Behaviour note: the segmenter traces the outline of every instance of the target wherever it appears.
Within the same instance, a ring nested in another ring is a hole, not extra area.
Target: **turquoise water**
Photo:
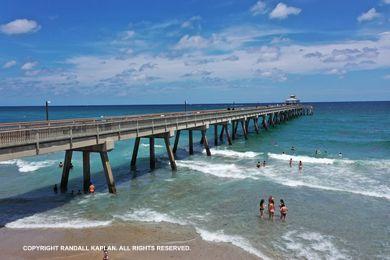
[[[0,224],[12,228],[82,228],[138,221],[155,222],[169,222],[193,226],[205,240],[232,243],[257,256],[267,258],[350,259],[382,259],[390,257],[389,229],[390,205],[390,102],[358,102],[354,103],[315,103],[315,114],[296,119],[256,135],[252,129],[249,139],[245,141],[241,136],[230,146],[223,144],[211,150],[213,156],[207,157],[198,144],[195,155],[188,157],[187,136],[182,136],[178,153],[178,172],[171,173],[163,144],[157,141],[156,152],[158,156],[157,170],[150,172],[148,168],[148,143],[141,144],[137,172],[130,172],[129,165],[134,140],[120,141],[109,155],[117,184],[118,195],[108,195],[99,157],[92,155],[92,178],[97,187],[97,194],[90,196],[53,195],[51,191],[53,184],[60,182],[61,172],[57,167],[58,162],[63,160],[64,153],[59,153],[8,161],[0,163]],[[93,116],[147,113],[183,110],[183,106],[165,106],[70,107],[54,107],[50,110],[52,118],[87,117]],[[279,212],[273,222],[258,217],[258,203],[261,198],[268,198],[271,194],[278,201],[283,197],[289,209],[286,222],[278,221]],[[0,108],[0,122],[42,119],[45,111],[41,108]],[[69,188],[76,191],[82,188],[82,162],[80,154],[75,154]],[[266,168],[258,169],[254,166],[258,160],[267,160]],[[218,107],[213,105],[198,105],[190,109],[204,109]],[[303,161],[303,171],[298,171],[297,160]],[[290,157],[295,161],[291,169],[288,164]],[[209,139],[212,145],[212,131],[208,131]],[[295,153],[290,150],[291,146],[296,148]],[[315,149],[321,152],[315,156]]]

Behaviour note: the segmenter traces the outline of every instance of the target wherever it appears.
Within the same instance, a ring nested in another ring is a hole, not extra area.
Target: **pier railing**
[[[178,130],[190,127],[202,126],[208,124],[250,117],[305,108],[303,105],[277,105],[279,106],[241,108],[237,108],[233,110],[205,110],[186,112],[179,112],[143,115],[108,117],[100,119],[77,119],[29,122],[11,123],[6,123],[0,124],[0,148],[51,141],[62,140],[71,140],[74,138],[96,136],[98,140],[100,136],[112,133],[119,133],[124,132],[129,133],[133,133],[137,136],[141,136],[145,132],[153,132],[169,131],[169,129],[174,129]]]

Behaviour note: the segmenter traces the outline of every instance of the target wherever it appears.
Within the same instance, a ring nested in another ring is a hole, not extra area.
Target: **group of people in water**
[[[93,183],[91,182],[90,182],[88,190],[88,193],[91,194],[95,193],[95,187]],[[58,192],[58,187],[56,183],[53,188],[53,191],[56,195]],[[82,194],[81,189],[80,191],[79,189],[76,195],[83,195]],[[75,194],[74,190],[71,190],[70,194],[73,195],[75,195]]]
[[[266,162],[265,160],[261,163],[259,160],[256,165],[257,168],[266,167]],[[302,161],[299,161],[298,166],[299,170],[302,170],[303,166],[303,165]],[[289,166],[292,167],[293,163],[293,161],[291,157],[289,161]]]
[[[272,220],[274,219],[275,211],[275,202],[273,197],[271,195],[268,200],[268,205],[265,204],[265,200],[263,199],[261,199],[259,207],[260,215],[261,218],[264,218],[264,211],[266,208],[267,206],[268,210],[269,219]],[[280,199],[279,209],[280,213],[280,219],[284,221],[285,220],[287,215],[288,209],[283,199]]]
[[[91,194],[95,193],[95,187],[93,183],[91,181],[88,188],[88,192]],[[56,183],[53,188],[53,192],[57,194],[58,192],[58,187]],[[62,161],[61,161],[58,166],[60,167],[58,168],[62,168],[64,165]],[[83,195],[82,194],[81,189],[80,191],[79,189],[76,195]],[[71,190],[70,194],[73,195],[75,195],[75,194],[74,190]],[[73,169],[73,165],[74,164],[70,163],[70,169]]]
[[[62,161],[61,161],[58,166],[60,167],[58,168],[63,168],[64,165]],[[72,168],[73,170],[73,165],[71,161],[69,166],[71,170]]]

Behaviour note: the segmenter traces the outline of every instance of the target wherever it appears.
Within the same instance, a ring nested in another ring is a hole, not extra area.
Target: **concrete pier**
[[[26,156],[30,156],[61,151],[65,151],[65,155],[60,188],[63,193],[67,190],[73,152],[82,152],[83,164],[83,191],[87,193],[91,181],[90,160],[90,153],[99,153],[109,192],[116,193],[114,177],[110,164],[108,154],[114,147],[114,142],[120,140],[135,139],[130,165],[131,170],[135,170],[141,138],[147,138],[149,142],[149,161],[151,170],[156,169],[155,138],[163,139],[172,171],[177,169],[174,156],[178,150],[181,131],[188,131],[188,139],[189,155],[194,154],[194,132],[200,133],[200,142],[205,150],[207,156],[211,156],[207,132],[210,126],[213,126],[214,145],[216,146],[226,138],[227,144],[232,145],[233,140],[237,139],[238,124],[245,139],[249,138],[250,121],[253,125],[256,134],[260,133],[259,117],[263,128],[267,130],[271,127],[303,115],[311,115],[314,107],[297,104],[293,105],[283,105],[248,107],[231,110],[222,109],[185,112],[179,112],[145,115],[137,115],[114,117],[107,117],[103,119],[77,119],[8,123],[0,124],[0,161],[20,158]],[[170,144],[170,139],[175,136],[173,150]]]

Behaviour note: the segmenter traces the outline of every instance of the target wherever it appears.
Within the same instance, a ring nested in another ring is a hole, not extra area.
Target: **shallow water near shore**
[[[301,117],[257,134],[252,130],[247,141],[240,135],[231,147],[225,143],[211,149],[212,157],[207,157],[199,144],[195,148],[195,155],[188,156],[188,140],[185,133],[181,137],[177,160],[178,172],[171,172],[163,144],[157,139],[156,152],[158,159],[157,170],[150,172],[148,168],[148,145],[144,139],[140,149],[137,172],[130,172],[129,167],[133,144],[133,140],[117,142],[113,151],[109,154],[117,186],[117,195],[108,195],[99,157],[93,154],[91,165],[92,178],[97,188],[97,193],[91,196],[54,195],[51,187],[60,181],[61,171],[57,165],[64,155],[60,153],[0,162],[0,210],[5,213],[0,215],[0,224],[10,228],[77,228],[96,227],[138,222],[166,222],[193,226],[204,240],[231,243],[261,258],[275,258],[286,257],[316,259],[385,258],[390,256],[390,229],[388,223],[390,215],[390,132],[390,102],[356,102],[352,103],[315,103],[315,115]],[[87,117],[98,117],[102,115],[113,115],[181,111],[182,106],[159,106],[71,107],[53,107],[52,118]],[[267,199],[271,194],[278,201],[283,197],[289,209],[286,222],[280,222],[278,212],[274,221],[258,218],[258,204],[261,198]],[[43,109],[17,108],[0,108],[0,121],[38,120],[43,114]],[[82,189],[82,156],[76,153],[73,162],[74,166],[69,183],[69,191]],[[210,105],[199,105],[191,109],[205,109],[219,107]],[[268,166],[259,169],[254,166],[264,159]],[[297,164],[300,159],[303,163],[303,170],[299,172]],[[211,145],[213,134],[211,128],[208,134]],[[293,158],[293,167],[289,167],[289,159]],[[290,150],[291,146],[296,147],[295,151]],[[321,154],[315,154],[316,148]]]

